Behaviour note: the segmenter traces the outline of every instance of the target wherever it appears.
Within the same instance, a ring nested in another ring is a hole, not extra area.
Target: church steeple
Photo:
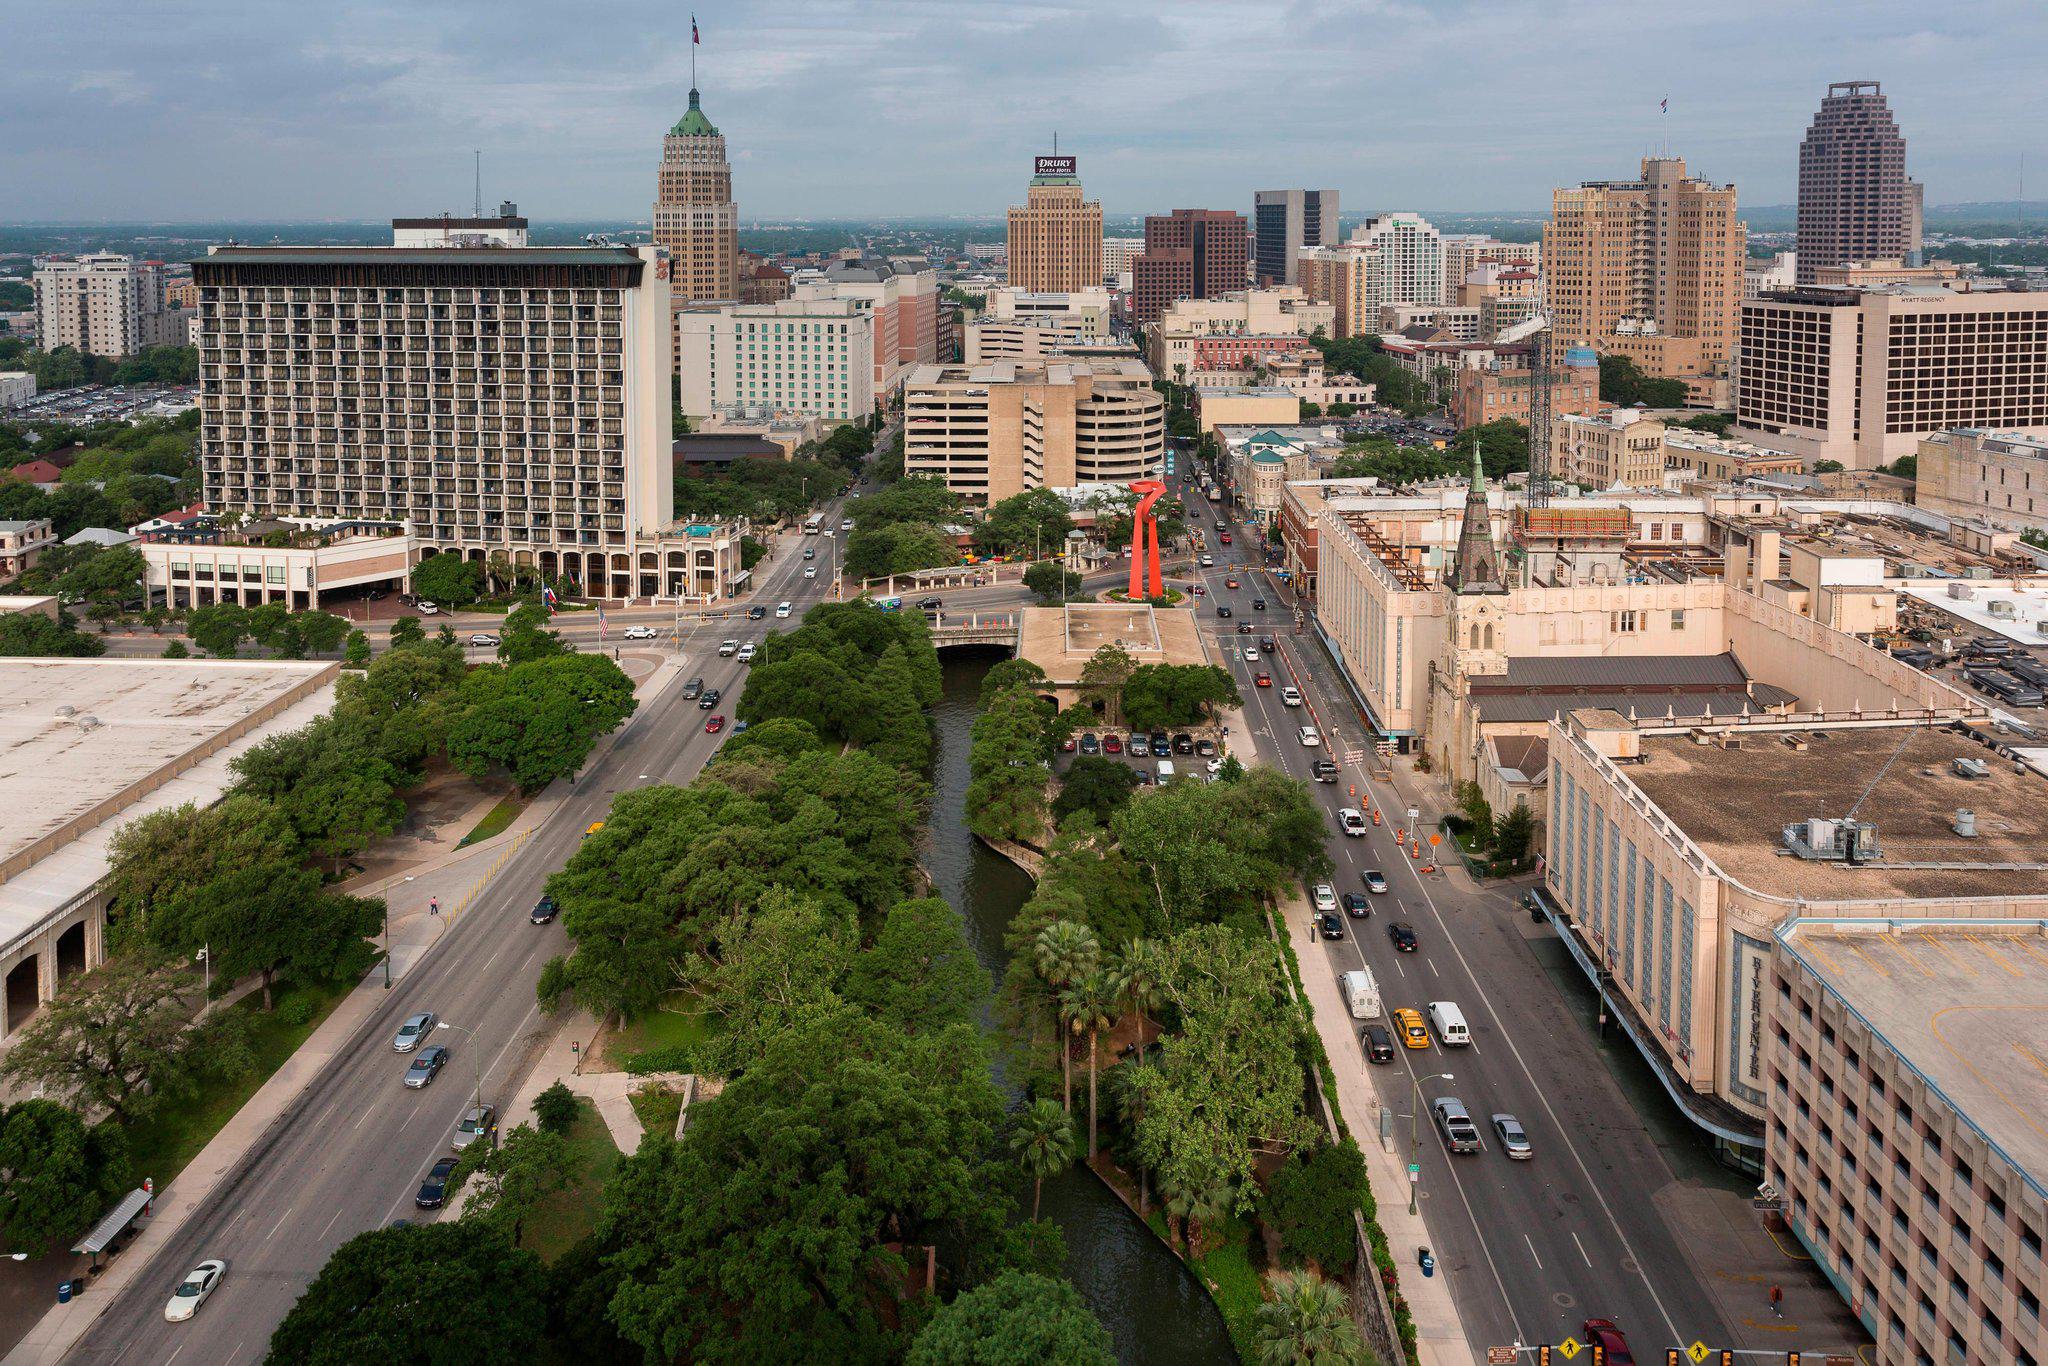
[[[1461,594],[1506,592],[1499,556],[1491,534],[1491,514],[1487,499],[1483,463],[1478,444],[1475,440],[1472,469],[1459,539],[1449,581],[1453,591]]]

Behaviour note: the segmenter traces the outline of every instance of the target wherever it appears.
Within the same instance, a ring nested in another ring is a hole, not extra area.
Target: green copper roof
[[[701,110],[699,92],[693,87],[689,93],[689,107],[685,115],[671,127],[670,136],[716,136],[718,132]]]

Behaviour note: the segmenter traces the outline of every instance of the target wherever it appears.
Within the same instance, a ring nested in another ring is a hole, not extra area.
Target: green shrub
[[[314,1002],[306,996],[293,995],[288,997],[278,1005],[276,1015],[283,1023],[293,1026],[303,1025],[312,1019],[316,1008]]]
[[[580,1104],[577,1098],[559,1079],[536,1097],[534,1108],[537,1125],[542,1132],[552,1134],[564,1134],[576,1118]]]
[[[1265,1213],[1280,1235],[1283,1249],[1293,1256],[1316,1262],[1326,1276],[1348,1275],[1356,1263],[1356,1238],[1353,1214],[1367,1198],[1364,1160],[1356,1145],[1348,1142],[1295,1152],[1272,1176],[1264,1197]]]

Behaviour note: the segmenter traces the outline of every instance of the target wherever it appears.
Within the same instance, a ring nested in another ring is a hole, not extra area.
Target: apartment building
[[[1746,228],[1737,216],[1736,190],[1688,175],[1682,158],[1644,158],[1638,180],[1591,182],[1553,192],[1553,211],[1545,227],[1542,269],[1546,307],[1556,336],[1567,343],[1631,357],[1648,373],[1685,380],[1692,401],[1710,404],[1725,399],[1727,365],[1736,337],[1739,306],[1745,290]]]
[[[1344,244],[1302,250],[1297,261],[1298,282],[1308,298],[1330,305],[1333,313],[1329,336],[1340,339],[1379,331],[1381,302],[1386,293],[1381,256],[1378,248]]]
[[[0,579],[14,579],[37,562],[45,552],[57,543],[51,520],[46,518],[0,520]]]
[[[741,293],[738,278],[737,212],[725,138],[702,111],[699,92],[692,87],[687,110],[664,137],[652,219],[652,241],[669,253],[672,296],[678,307],[697,303],[738,301]]]
[[[1372,216],[1355,229],[1346,243],[1350,245],[1376,249],[1380,255],[1382,291],[1375,304],[1443,302],[1446,287],[1445,257],[1442,239],[1437,229],[1415,212],[1390,212]]]
[[[1149,215],[1145,221],[1145,250],[1133,261],[1132,318],[1141,325],[1155,321],[1171,303],[1184,299],[1214,298],[1246,288],[1249,245],[1245,217],[1230,210],[1176,209],[1169,215]]]
[[[1339,193],[1335,190],[1288,189],[1255,192],[1252,227],[1254,280],[1258,285],[1297,284],[1300,252],[1337,241],[1339,233]]]
[[[659,540],[672,523],[669,284],[660,247],[638,248],[431,248],[217,247],[193,265],[200,292],[201,462],[208,511],[312,523],[362,521],[404,524],[417,549],[483,559],[496,552],[581,583],[593,596],[663,595],[670,586]]]
[[[1495,359],[1486,366],[1461,366],[1455,370],[1448,406],[1452,420],[1461,428],[1480,425],[1504,417],[1527,424],[1534,373],[1532,358],[1526,346],[1514,345],[1491,348]],[[1576,347],[1568,349],[1550,372],[1552,412],[1556,415],[1596,413],[1600,408],[1598,358],[1589,348]]]
[[[1145,250],[1145,238],[1140,237],[1104,237],[1102,242],[1103,266],[1101,284],[1108,289],[1128,289],[1135,258]]]
[[[45,351],[67,346],[85,353],[118,360],[151,346],[185,344],[185,315],[169,308],[165,296],[165,270],[162,261],[139,260],[124,254],[101,252],[47,262],[36,268],[33,278],[38,344]]]
[[[2048,292],[1959,291],[1945,288],[1908,287],[1878,290],[1801,289],[1769,292],[1740,305],[1740,345],[1734,385],[1738,435],[1798,455],[1809,464],[1832,459],[1851,469],[1871,469],[1917,451],[1922,438],[1950,428],[1977,428],[2048,437]]]
[[[1982,517],[2026,530],[2048,532],[2048,438],[1967,428],[1934,433],[1921,439],[1916,450],[1915,503],[1930,510],[1958,517]]]
[[[37,392],[36,377],[28,371],[0,371],[0,412],[26,406],[35,399]]]
[[[1440,239],[1443,256],[1444,292],[1440,302],[1447,304],[1467,303],[1461,292],[1475,270],[1488,266],[1529,274],[1532,283],[1541,261],[1541,244],[1536,242],[1524,243],[1504,242],[1484,234],[1443,234]]]
[[[736,406],[759,407],[814,416],[836,422],[865,417],[873,411],[878,393],[875,312],[865,299],[796,297],[771,304],[692,309],[675,313],[677,373],[682,411],[694,420]]]
[[[929,267],[900,267],[878,259],[837,260],[817,271],[798,272],[789,297],[812,304],[842,299],[862,303],[873,322],[874,389],[879,396],[893,394],[913,367],[942,360],[941,301],[936,272]]]
[[[1878,81],[1833,82],[1800,145],[1796,249],[1796,285],[1817,284],[1820,269],[1853,261],[1891,259],[1917,263],[1920,251],[1923,187],[1906,176],[1906,147]]]
[[[1028,489],[1149,479],[1163,472],[1166,449],[1166,404],[1144,363],[1134,359],[1057,360],[1038,365],[1003,360],[976,366],[929,365],[919,367],[906,383],[904,401],[905,473],[942,478],[955,493],[991,504]]]
[[[1179,383],[1193,383],[1204,374],[1250,370],[1262,357],[1295,353],[1309,348],[1309,339],[1318,329],[1330,336],[1334,307],[1311,299],[1298,286],[1231,291],[1218,298],[1179,300],[1167,308],[1146,330],[1147,357],[1155,373]]]
[[[1104,280],[1102,214],[1099,201],[1085,200],[1073,156],[1037,156],[1025,206],[1012,206],[1008,212],[1008,284],[1032,292],[1072,292],[1101,286]]]

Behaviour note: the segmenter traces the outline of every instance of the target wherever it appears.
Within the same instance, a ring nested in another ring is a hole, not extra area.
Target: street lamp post
[[[475,1079],[475,1088],[473,1096],[473,1107],[481,1108],[481,1079],[479,1046],[474,1031],[445,1021],[439,1021],[436,1027],[440,1029],[454,1029],[465,1034],[468,1038],[471,1046]]]
[[[1423,1082],[1433,1080],[1454,1080],[1454,1075],[1448,1072],[1425,1077],[1417,1077],[1414,1081],[1411,1108],[1410,1189],[1409,1212],[1411,1216],[1417,1213],[1417,1192],[1419,1185],[1419,1127],[1420,1087]]]
[[[210,1000],[210,986],[211,966],[210,941],[196,954],[197,959],[202,963],[204,972],[204,998]]]

